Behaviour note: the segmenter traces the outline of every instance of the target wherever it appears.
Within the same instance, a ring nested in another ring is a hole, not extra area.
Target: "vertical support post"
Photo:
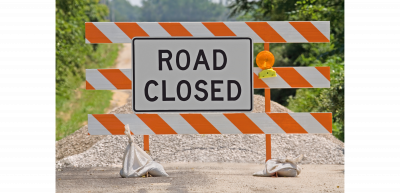
[[[271,154],[272,150],[271,143],[271,134],[266,134],[266,152],[266,161],[267,161],[272,158]],[[270,89],[268,88],[269,89],[265,89],[265,111],[266,113],[271,112],[270,105]]]
[[[269,51],[269,43],[264,43],[264,50]]]
[[[144,151],[149,151],[149,135],[143,135],[144,139],[143,142],[144,140]]]
[[[267,161],[272,158],[271,153],[272,150],[271,145],[271,134],[267,134],[265,135],[266,139],[266,161]],[[265,113],[271,112],[270,95],[270,89],[268,88],[266,89],[265,90]],[[269,43],[264,43],[264,50],[269,51]]]

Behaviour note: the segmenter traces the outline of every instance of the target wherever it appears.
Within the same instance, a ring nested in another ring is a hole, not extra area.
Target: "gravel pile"
[[[88,135],[88,126],[86,125],[77,130],[72,134],[56,142],[56,160],[59,160],[65,157],[81,153],[85,151],[102,139],[106,137],[107,136],[97,135]]]
[[[265,135],[254,134],[250,135],[236,134],[227,134],[223,135],[150,135],[150,149],[152,158],[159,163],[178,162],[226,162],[249,163],[264,163],[265,159]],[[344,143],[336,139],[330,134],[272,134],[272,158],[292,156],[294,157],[304,153],[304,160],[299,164],[344,164]],[[127,146],[128,140],[126,136],[106,136],[84,152],[63,158],[56,162],[56,167],[103,167],[107,166],[116,167],[121,167],[123,154],[125,147]],[[264,112],[264,97],[256,95],[254,97],[254,108],[253,112]],[[271,101],[271,112],[289,112],[291,111],[275,102]],[[110,113],[133,113],[130,108],[131,103],[112,110]],[[141,148],[143,145],[143,136],[135,135],[135,141]],[[58,151],[63,151],[58,148],[56,154],[66,154]]]

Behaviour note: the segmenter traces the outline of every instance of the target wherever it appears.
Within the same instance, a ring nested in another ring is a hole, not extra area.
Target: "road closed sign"
[[[132,107],[135,112],[209,112],[221,111],[247,112],[252,110],[253,102],[253,84],[252,75],[253,61],[252,40],[248,38],[234,37],[212,38],[144,38],[134,38],[132,41],[132,101]]]

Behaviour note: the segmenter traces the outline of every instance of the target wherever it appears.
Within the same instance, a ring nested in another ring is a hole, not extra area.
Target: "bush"
[[[66,81],[70,76],[79,76],[83,80],[85,75],[80,72],[85,66],[88,60],[95,54],[94,52],[97,45],[85,44],[85,22],[94,21],[104,21],[104,19],[108,14],[108,8],[104,5],[98,4],[98,0],[57,0],[56,3],[56,95],[68,98],[75,88],[71,84],[70,82]]]
[[[97,0],[57,0],[56,3],[56,141],[72,133],[80,127],[87,119],[87,114],[98,113],[104,113],[105,108],[109,107],[109,102],[112,97],[112,91],[98,91],[93,96],[93,92],[86,91],[84,86],[85,80],[85,68],[104,68],[112,65],[117,57],[118,49],[118,45],[112,44],[85,44],[85,22],[91,22],[104,21],[108,13],[108,9],[106,5],[99,4]]]
[[[303,89],[297,89],[295,97],[289,96],[288,103],[289,103],[288,108],[296,112],[332,112],[333,116],[333,135],[344,142],[344,63],[341,58],[341,57],[330,57],[325,63],[316,64],[315,66],[330,66],[331,74],[330,73],[331,81],[331,87],[329,88],[315,89],[317,88]]]

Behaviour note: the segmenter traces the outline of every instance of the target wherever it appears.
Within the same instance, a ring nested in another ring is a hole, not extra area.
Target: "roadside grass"
[[[88,61],[84,66],[84,68],[79,70],[80,74],[76,75],[69,75],[67,79],[69,88],[64,90],[73,91],[61,96],[56,94],[56,139],[57,141],[71,134],[86,124],[87,124],[87,114],[100,114],[105,113],[105,110],[109,107],[113,94],[111,91],[103,90],[85,90],[85,69],[107,68],[113,66],[118,55],[118,51],[122,44],[98,44],[94,55],[86,61]]]

